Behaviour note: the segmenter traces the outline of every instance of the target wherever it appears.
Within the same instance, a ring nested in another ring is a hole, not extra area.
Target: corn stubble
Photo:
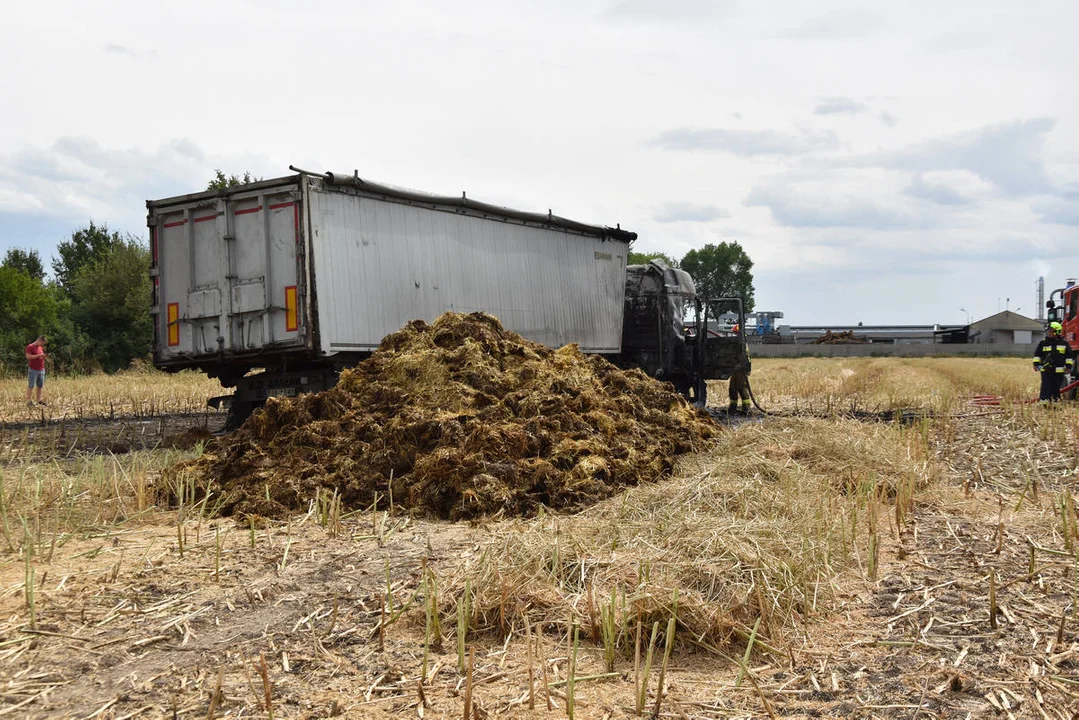
[[[934,457],[934,443],[956,431],[949,416],[907,427],[834,418],[785,417],[719,434],[706,451],[680,459],[670,479],[636,485],[571,515],[554,515],[540,507],[534,517],[499,519],[485,525],[484,550],[451,565],[418,563],[419,586],[407,590],[392,582],[388,563],[384,589],[372,603],[371,651],[383,654],[401,640],[423,632],[422,652],[407,675],[425,708],[431,697],[429,670],[459,675],[458,714],[477,718],[484,686],[473,676],[486,648],[527,642],[528,705],[589,717],[587,685],[600,682],[621,690],[623,708],[638,715],[680,716],[677,698],[670,696],[666,681],[685,658],[702,653],[730,659],[731,679],[748,679],[768,716],[774,712],[752,671],[754,657],[786,663],[788,649],[818,617],[834,610],[841,583],[852,577],[871,581],[878,574],[882,540],[902,535],[941,469]],[[40,571],[71,537],[157,516],[168,501],[176,555],[199,544],[199,531],[220,505],[222,488],[207,488],[181,472],[148,489],[163,465],[190,455],[158,453],[88,458],[61,472],[45,461],[10,464],[0,472],[3,526],[0,547],[22,564],[25,622],[31,627],[43,621],[39,599]],[[783,391],[808,407],[839,406],[839,392],[848,392],[864,406],[913,403],[915,386],[934,388],[922,406],[957,413],[959,396],[977,381],[956,379],[962,367],[943,360],[925,368],[896,361],[910,386],[895,383],[877,361],[834,366],[784,380]],[[1048,502],[1060,550],[1030,541],[1018,572],[1030,583],[1047,567],[1066,562],[1073,569],[1079,526],[1072,493],[1043,485],[1046,469],[1028,460],[1026,489],[1009,496],[1009,509],[1019,503]],[[408,483],[396,486],[398,509],[349,514],[343,488],[321,486],[296,500],[308,513],[296,526],[345,543],[349,537],[383,537],[400,517],[402,498],[409,499]],[[1079,458],[1075,413],[1051,415],[1038,407],[1016,406],[1003,410],[1002,422],[1028,437],[1055,441]],[[250,514],[236,533],[235,547],[275,547],[281,574],[302,560],[288,555],[293,528],[274,531]],[[257,654],[241,666],[259,708],[269,718],[281,702],[266,658]],[[212,583],[229,581],[226,534],[213,525],[201,549]],[[1003,617],[1008,572],[991,569],[982,588],[986,626]],[[772,393],[768,378],[791,374],[776,361],[756,364],[754,379],[761,402]],[[221,671],[216,669],[202,714],[222,712]],[[972,487],[991,483],[996,472],[980,463],[971,469]],[[430,660],[448,634],[448,663]],[[1058,643],[1073,622],[1060,614]],[[1021,398],[1026,390],[1019,378],[1010,392]],[[999,521],[998,540],[1006,534],[1005,519]],[[1070,580],[1079,596],[1079,574]],[[264,480],[257,493],[272,493]],[[117,560],[112,580],[124,569]]]

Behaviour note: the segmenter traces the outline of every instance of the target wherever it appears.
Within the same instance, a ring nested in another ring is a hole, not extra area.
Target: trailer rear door
[[[301,266],[301,199],[295,184],[198,199],[151,208],[150,221],[156,279],[155,360],[164,365],[186,365],[203,358],[251,355],[301,345],[305,342],[304,299]]]

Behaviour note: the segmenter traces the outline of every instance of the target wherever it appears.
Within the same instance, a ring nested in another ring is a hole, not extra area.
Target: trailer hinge
[[[236,236],[234,235],[226,234],[221,237],[225,241],[234,241],[236,240]]]

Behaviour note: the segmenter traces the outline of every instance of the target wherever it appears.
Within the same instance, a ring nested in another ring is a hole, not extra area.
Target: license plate
[[[288,388],[279,388],[267,390],[267,397],[291,397],[297,394],[296,388],[286,387]]]

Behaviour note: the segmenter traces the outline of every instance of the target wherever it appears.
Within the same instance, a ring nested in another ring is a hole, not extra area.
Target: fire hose
[[[759,404],[752,390],[748,375],[747,374],[746,381],[746,387],[750,395],[751,400],[753,404],[762,414],[767,415],[773,414],[763,409]],[[1079,384],[1079,381],[1076,382]]]
[[[969,405],[980,406],[998,406],[1002,404],[1003,397],[996,395],[981,394],[983,395],[973,395],[969,401]],[[1079,389],[1079,379],[1076,379],[1061,389],[1060,393],[1062,397],[1067,393],[1073,390]],[[1034,398],[1028,400],[1018,401],[1014,401],[1020,404],[1031,404],[1039,402],[1039,398]]]

